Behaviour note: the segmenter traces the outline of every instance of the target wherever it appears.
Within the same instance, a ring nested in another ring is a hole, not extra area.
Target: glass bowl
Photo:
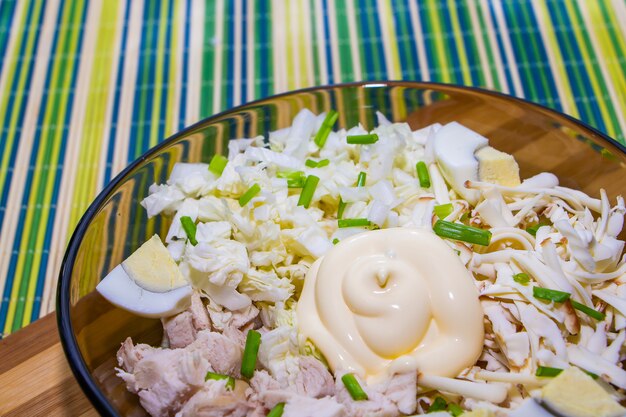
[[[596,130],[566,115],[519,99],[479,89],[427,83],[397,82],[376,82],[351,84],[314,88],[278,95],[241,106],[206,119],[177,134],[150,150],[121,172],[97,197],[80,221],[69,243],[60,272],[57,300],[57,315],[62,344],[76,378],[87,396],[103,416],[145,415],[135,396],[127,392],[121,379],[115,376],[115,354],[122,341],[129,335],[136,342],[159,344],[163,335],[159,320],[140,318],[117,308],[105,301],[94,289],[103,277],[154,233],[165,236],[169,225],[167,220],[159,217],[148,220],[145,211],[138,203],[147,195],[151,183],[164,183],[175,162],[208,162],[215,153],[226,153],[228,139],[250,137],[288,126],[299,110],[307,107],[316,113],[331,109],[339,111],[338,126],[349,127],[359,122],[367,129],[374,127],[377,110],[393,121],[407,121],[413,129],[431,124],[457,121],[487,137],[495,148],[514,155],[519,164],[523,179],[546,170],[555,173],[563,184],[597,196],[601,187],[605,188],[611,198],[626,193],[626,155],[624,147]]]

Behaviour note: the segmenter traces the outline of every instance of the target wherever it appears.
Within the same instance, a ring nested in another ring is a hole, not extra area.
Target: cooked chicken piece
[[[332,376],[322,362],[311,356],[304,356],[299,358],[299,364],[300,372],[297,374],[295,382],[295,391],[301,395],[318,398],[325,396],[330,396],[334,394],[334,381]]]
[[[399,411],[405,414],[411,414],[415,412],[417,405],[417,372],[406,372],[408,373],[394,375],[386,384],[383,395],[394,403],[395,403]]]
[[[194,394],[176,415],[176,417],[243,417],[248,416],[257,410],[258,406],[254,403],[248,401],[245,394],[245,389],[242,385],[248,386],[245,384],[238,383],[233,391],[228,390],[225,386],[226,380],[219,381],[209,380],[204,385],[201,390]]]
[[[203,330],[210,330],[211,325],[207,310],[205,306],[202,301],[198,292],[194,292],[191,297],[191,304],[189,310],[192,315],[194,328],[198,331]]]
[[[281,390],[280,384],[265,370],[260,370],[255,372],[250,382],[251,387],[255,392],[260,393],[268,391]]]
[[[172,348],[182,348],[187,346],[193,342],[196,336],[196,330],[193,324],[193,314],[189,311],[184,311],[172,317],[163,320],[164,331],[169,341],[169,346]]]
[[[325,397],[318,399],[316,399],[304,396],[293,396],[285,405],[283,417],[341,417],[346,416],[345,407],[331,397]]]
[[[395,417],[400,414],[397,406],[391,400],[372,388],[367,386],[358,376],[356,377],[359,383],[368,396],[368,400],[354,401],[346,389],[341,379],[342,374],[337,374],[335,385],[337,401],[344,405],[346,409],[346,415],[352,417]]]
[[[203,386],[206,373],[210,370],[210,365],[200,354],[182,349],[160,351],[138,362],[135,368],[135,384],[133,388],[137,390],[142,405],[152,417],[165,417],[170,416],[180,410],[184,403]]]
[[[234,311],[222,310],[221,311],[211,306],[209,306],[208,310],[213,326],[219,330],[223,330],[229,326],[240,329],[257,318],[259,314],[259,310],[253,304],[243,309]]]
[[[187,347],[187,350],[200,352],[203,357],[208,361],[215,372],[218,373],[239,377],[242,354],[242,349],[238,344],[222,334],[208,331],[199,331],[196,339],[192,344]]]
[[[118,365],[127,371],[132,373],[137,362],[151,354],[160,350],[159,348],[154,348],[146,344],[141,344],[133,345],[132,339],[129,336],[122,344],[117,353],[117,357]]]

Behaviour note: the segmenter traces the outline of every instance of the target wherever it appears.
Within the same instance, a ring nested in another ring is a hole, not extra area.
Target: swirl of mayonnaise
[[[481,352],[484,339],[483,314],[472,277],[453,250],[439,237],[425,229],[392,228],[361,233],[341,242],[310,267],[297,308],[297,315],[300,333],[313,342],[324,355],[333,370],[343,370],[355,372],[367,378],[380,379],[395,373],[417,370],[425,374],[454,377],[465,368],[474,364]]]

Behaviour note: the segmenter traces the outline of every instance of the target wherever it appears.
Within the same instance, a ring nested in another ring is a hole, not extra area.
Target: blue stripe
[[[463,74],[460,61],[458,48],[456,40],[453,36],[454,32],[449,9],[448,5],[445,3],[441,3],[440,15],[443,26],[443,32],[449,34],[450,37],[445,49],[446,56],[448,60],[448,64],[452,67],[449,70],[452,76],[452,82],[460,85],[464,84]]]
[[[467,3],[463,2],[459,8],[457,15],[462,36],[461,37],[464,45],[469,68],[472,86],[481,86],[481,74],[480,67],[481,63],[476,44],[476,37],[480,35],[480,33],[475,33],[473,29],[471,20],[468,16],[469,12]]]
[[[112,174],[112,168],[115,145],[115,140],[117,132],[117,126],[119,122],[121,96],[123,85],[123,74],[126,55],[130,10],[131,0],[126,0],[125,11],[121,41],[120,60],[118,65],[114,93],[114,103],[112,108],[111,123],[111,128],[109,133],[105,174],[101,186],[103,187],[111,180]]]
[[[257,23],[260,25],[259,38],[258,53],[254,58],[260,61],[260,77],[261,81],[259,85],[259,97],[265,97],[271,94],[273,90],[273,84],[269,74],[272,72],[272,58],[270,46],[271,28],[272,23],[270,18],[271,14],[271,3],[263,1],[257,4],[263,7],[263,11],[256,16],[260,16]]]
[[[434,41],[432,38],[431,26],[427,8],[427,6],[418,8],[418,13],[420,21],[424,34],[425,34],[424,41],[425,52],[428,62],[431,63],[428,67],[429,71],[429,78],[434,81],[441,81],[440,73],[435,70],[437,61],[435,55],[435,50]]]
[[[226,71],[224,72],[225,78],[222,88],[222,100],[219,111],[233,107],[233,91],[234,83],[239,81],[234,79],[234,49],[232,45],[234,41],[234,2],[228,0],[225,4],[225,14],[224,12],[225,25],[227,28],[227,37],[223,43],[223,60]],[[216,86],[215,88],[221,88]]]
[[[184,28],[183,55],[181,85],[180,93],[179,120],[179,130],[185,128],[187,109],[187,96],[188,82],[189,60],[190,28],[191,24],[190,19],[191,0],[186,0],[186,11],[184,21]]]
[[[326,47],[324,52],[326,56],[326,68],[325,70],[328,75],[328,83],[330,84],[334,83],[334,75],[332,65],[333,60],[332,57],[332,43],[335,42],[331,39],[330,30],[330,23],[328,11],[328,0],[322,0],[323,23],[325,44]],[[321,71],[324,71],[324,68],[321,68]]]
[[[247,78],[248,74],[247,65],[247,54],[246,52],[249,46],[248,41],[247,31],[246,29],[250,23],[247,16],[248,10],[248,1],[242,0],[242,35],[241,60],[241,91],[240,102],[246,102],[250,101],[253,97],[248,97],[247,92],[248,81]]]
[[[398,48],[402,74],[402,79],[419,79],[419,66],[415,38],[408,34],[414,34],[414,29],[410,18],[409,17],[410,12],[408,2],[404,0],[393,0],[392,7],[394,22],[394,28],[400,28],[403,21],[406,28],[406,33],[401,33],[399,29],[396,32],[398,36]]]
[[[6,26],[1,29],[3,29],[1,38],[0,43],[0,73],[4,67],[4,63],[6,58],[6,51],[8,46],[8,42],[10,37],[10,29],[13,25],[13,20],[15,16],[15,12],[17,1],[6,1],[0,2],[0,14],[7,7],[11,8],[8,15],[6,22]],[[29,6],[32,7],[32,2]]]
[[[57,212],[57,206],[59,202],[59,191],[62,177],[62,173],[59,169],[55,176],[50,211],[45,229],[46,231],[44,239],[42,256],[37,278],[34,303],[30,321],[34,321],[39,317],[44,286],[49,258],[49,252],[48,248],[50,247],[55,217]],[[63,123],[63,129],[59,152],[59,161],[64,161],[69,133],[75,94],[75,88],[80,65],[77,58],[73,63],[74,67],[72,73],[69,92],[67,99],[66,111]],[[79,57],[81,52],[86,18],[90,0],[86,0],[82,13],[77,40],[75,56]]]
[[[14,249],[11,254],[7,276],[12,278],[6,280],[2,300],[0,300],[0,338],[6,322],[11,293],[13,288],[15,271],[17,264],[17,250]],[[13,110],[13,105],[14,97],[19,93],[26,95],[23,99],[19,112],[17,125],[21,130],[27,102],[29,98],[32,74],[34,67],[35,59],[31,59],[28,70],[26,86],[28,86],[26,91],[19,92],[17,88],[17,77],[14,79],[7,108]],[[34,3],[33,1],[28,8],[26,20],[28,26],[32,25],[36,25],[37,29],[35,34],[33,56],[37,54],[39,36],[41,32],[39,29],[43,21],[43,11],[40,15],[39,22],[32,22],[34,11],[33,9]],[[12,175],[12,171],[14,167],[16,154],[18,146],[13,146],[9,160],[8,171],[5,184],[11,184]],[[8,197],[9,187],[6,186],[0,201],[0,229],[3,222],[6,204],[6,200]],[[20,56],[24,56],[27,41],[25,36],[20,47]],[[25,188],[26,190],[30,189],[29,181],[32,181],[29,174]],[[23,210],[21,207],[20,212],[19,221],[24,222]],[[16,242],[21,238],[21,234],[16,234]],[[0,149],[4,149],[5,145],[0,141]],[[6,138],[4,130],[1,138]],[[55,33],[55,40],[58,35],[58,29]],[[40,3],[39,8],[44,7]]]

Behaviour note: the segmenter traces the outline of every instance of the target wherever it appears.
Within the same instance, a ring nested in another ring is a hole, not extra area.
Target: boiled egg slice
[[[189,307],[192,288],[183,276],[170,254],[156,234],[146,242],[123,262],[115,268],[100,282],[96,288],[99,293],[111,303],[121,308],[143,317],[157,318],[174,315]]]
[[[516,186],[520,184],[518,165],[513,156],[497,150],[488,146],[488,139],[456,122],[451,122],[437,131],[434,138],[434,149],[435,159],[445,179],[456,192],[473,205],[477,203],[481,193],[476,190],[472,190],[465,187],[465,181],[483,181],[508,186]]]

